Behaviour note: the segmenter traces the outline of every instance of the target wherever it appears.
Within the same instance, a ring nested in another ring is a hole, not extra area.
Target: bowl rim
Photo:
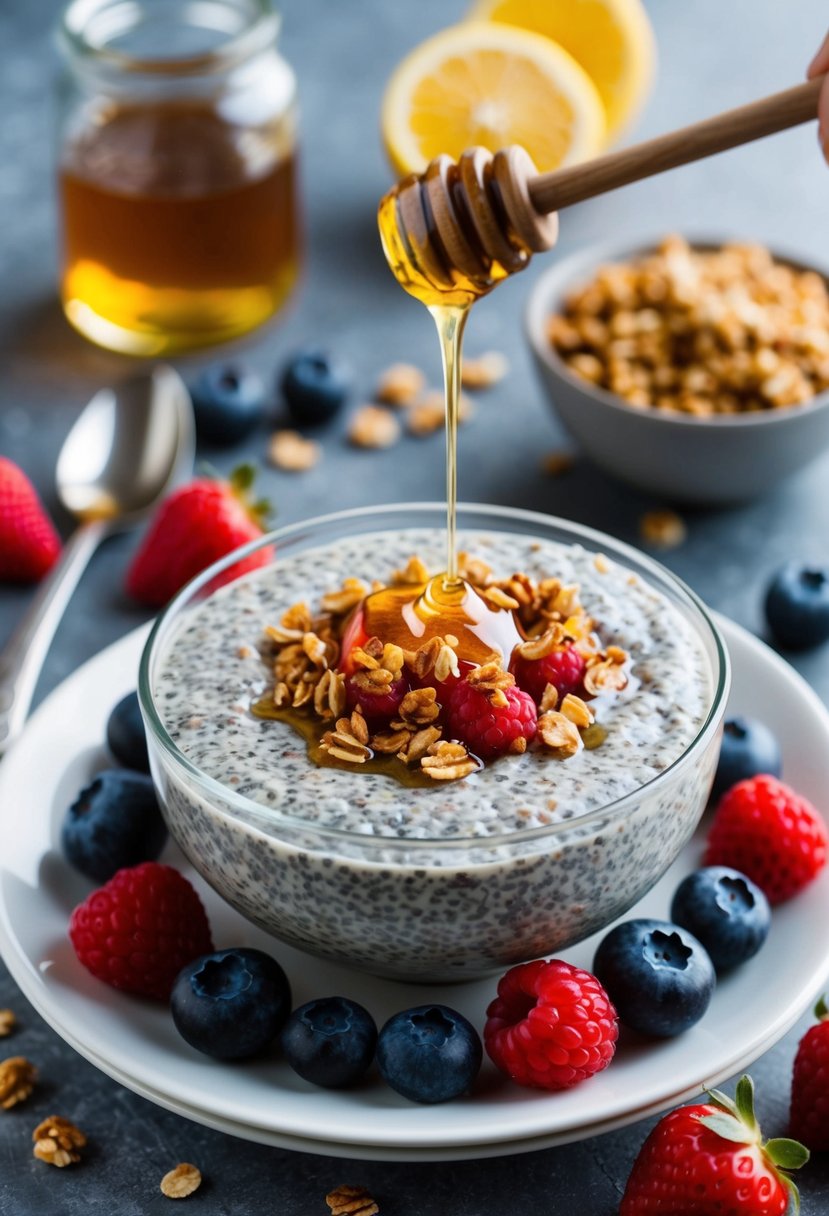
[[[186,603],[219,574],[263,547],[276,546],[298,534],[321,530],[330,525],[377,518],[380,532],[383,518],[393,512],[403,512],[413,517],[412,527],[427,525],[415,517],[446,512],[445,502],[409,502],[353,508],[297,521],[263,535],[229,553],[186,584],[157,616],[144,647],[139,668],[138,697],[146,729],[163,752],[196,783],[201,794],[216,795],[235,812],[243,811],[248,825],[264,830],[282,827],[358,844],[361,851],[402,849],[408,852],[485,851],[576,831],[599,820],[616,819],[642,798],[642,792],[663,783],[707,744],[723,716],[731,682],[730,658],[719,628],[701,599],[674,573],[641,551],[596,529],[541,512],[492,504],[458,503],[459,530],[465,511],[483,515],[496,522],[506,519],[533,527],[558,528],[592,552],[606,552],[617,562],[664,581],[699,617],[692,624],[699,638],[706,629],[713,647],[711,699],[702,725],[682,753],[654,777],[628,793],[582,815],[533,828],[487,836],[400,837],[384,834],[368,834],[331,827],[277,810],[239,794],[195,765],[178,747],[162,723],[151,685],[151,669],[156,657],[156,650]]]
[[[829,388],[807,402],[774,410],[702,417],[683,413],[633,407],[616,394],[592,384],[570,370],[546,338],[544,324],[553,311],[552,298],[559,297],[579,278],[588,276],[602,265],[644,256],[655,251],[666,235],[658,238],[631,238],[618,242],[605,242],[575,251],[542,272],[530,291],[524,310],[524,328],[533,353],[555,376],[593,401],[611,408],[623,416],[668,427],[736,429],[780,425],[798,418],[809,417],[829,406]],[[729,244],[762,243],[774,260],[798,270],[816,273],[829,285],[829,266],[805,260],[795,252],[763,242],[728,236],[715,239],[709,233],[683,237],[694,250],[711,251]]]

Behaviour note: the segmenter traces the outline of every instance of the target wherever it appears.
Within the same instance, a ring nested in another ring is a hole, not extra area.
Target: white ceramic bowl
[[[548,316],[561,310],[567,293],[578,284],[590,280],[601,264],[625,261],[653,252],[655,245],[602,245],[563,259],[541,276],[530,295],[525,316],[526,332],[542,384],[551,403],[566,428],[598,466],[622,480],[667,500],[705,505],[728,505],[758,497],[779,481],[801,469],[829,446],[829,392],[822,393],[810,403],[771,411],[703,418],[629,406],[622,398],[593,385],[569,370],[546,337]],[[772,251],[775,259],[801,270],[819,269]],[[693,242],[695,248],[716,248],[712,241]]]
[[[240,559],[236,553],[216,564],[181,591],[158,620],[143,656],[138,692],[147,729],[153,777],[171,834],[206,881],[237,910],[275,937],[322,957],[395,978],[426,981],[472,978],[561,949],[590,935],[619,916],[657,881],[690,836],[704,808],[714,772],[729,683],[729,663],[719,632],[694,594],[658,564],[605,535],[543,515],[498,507],[460,506],[459,528],[472,534],[507,534],[578,545],[614,559],[660,594],[684,617],[706,659],[711,699],[696,736],[677,759],[646,784],[586,814],[545,826],[487,836],[449,836],[415,839],[325,827],[313,820],[314,794],[301,777],[293,779],[291,795],[280,809],[249,800],[201,770],[179,749],[164,724],[164,696],[159,682],[168,645],[212,597],[218,578]],[[443,528],[446,509],[441,505],[411,504],[348,511],[286,527],[240,552],[274,545],[276,569],[291,556],[359,536],[371,547],[373,536],[418,527]]]

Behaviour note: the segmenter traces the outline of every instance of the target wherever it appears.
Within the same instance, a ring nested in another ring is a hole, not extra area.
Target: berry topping
[[[762,889],[771,904],[776,905],[794,896],[816,877],[826,864],[829,835],[824,821],[811,803],[775,777],[761,775],[741,782],[727,791],[718,804],[709,832],[704,864],[731,866],[747,876]]]
[[[281,1041],[284,1054],[291,1067],[304,1079],[314,1084],[328,1088],[341,1088],[355,1083],[363,1077],[373,1060],[377,1041],[377,1027],[371,1016],[360,1004],[337,996],[310,1001],[292,1013],[283,1031]]]
[[[829,1009],[825,995],[815,1008],[817,1023],[809,1029],[800,1041],[794,1063],[791,1098],[790,1133],[814,1152],[829,1152]]]
[[[715,985],[715,971],[709,955],[699,941],[688,931],[670,922],[636,918],[617,925],[601,941],[592,963],[595,973],[608,992],[622,1022],[640,1033],[660,1037],[672,1037],[688,1029],[702,1017],[708,1007]]]
[[[459,680],[452,685],[447,702],[447,735],[463,743],[471,753],[484,760],[510,753],[523,752],[535,736],[537,727],[537,713],[535,704],[530,695],[513,685],[500,689],[501,696],[497,698],[466,680]]]
[[[386,722],[394,718],[408,689],[406,680],[402,677],[392,681],[372,686],[368,677],[374,673],[360,672],[346,678],[346,697],[348,709],[352,710],[359,706],[368,723]]]
[[[176,490],[162,502],[152,520],[148,531],[128,570],[126,583],[127,591],[137,600],[151,606],[163,606],[193,577],[238,547],[261,536],[269,508],[266,502],[250,502],[249,494],[256,472],[251,465],[241,465],[227,481],[199,478]],[[259,549],[223,573],[221,581],[230,581],[269,562],[274,554],[268,546]]]
[[[176,977],[170,1000],[173,1020],[180,1034],[195,1049],[218,1059],[244,1059],[260,1053],[271,1043],[285,1023],[291,1008],[290,986],[282,967],[266,953],[253,948],[231,948],[201,956],[187,964]]]
[[[645,1140],[628,1179],[618,1216],[778,1216],[798,1207],[796,1187],[784,1171],[799,1168],[809,1159],[808,1151],[794,1140],[776,1139],[763,1142],[754,1112],[754,1094],[752,1080],[745,1075],[737,1084],[734,1101],[716,1090],[709,1093],[710,1102],[680,1107],[662,1118]]]
[[[69,935],[79,961],[97,978],[117,989],[164,1001],[168,1000],[178,971],[196,957],[212,950],[211,933],[203,905],[190,883],[176,869],[154,862],[146,862],[135,867],[121,870],[108,882],[75,908],[70,919]]]
[[[115,759],[126,767],[145,773],[149,773],[149,761],[145,730],[140,710],[137,693],[133,691],[119,701],[110,713],[106,728],[106,738],[108,747]]]
[[[718,972],[737,966],[754,956],[765,942],[771,924],[771,913],[768,901],[760,888],[744,875],[728,867],[714,866],[699,870],[687,876],[676,890],[671,906],[671,920],[694,935],[704,946]]]
[[[350,372],[344,365],[333,360],[324,352],[317,350],[299,352],[285,367],[282,373],[280,388],[291,417],[298,426],[312,426],[321,425],[331,420],[342,408],[350,391],[351,377]]]
[[[381,1028],[377,1045],[377,1061],[381,1074],[390,1086],[409,1100],[424,1103],[444,1102],[458,1097],[469,1089],[478,1073],[482,1058],[482,1046],[476,1030],[463,1015],[443,1005],[424,1005],[397,1013]]]
[[[199,376],[191,390],[195,421],[198,437],[218,446],[231,446],[241,441],[257,427],[265,416],[265,392],[262,380],[255,372],[236,365],[207,367]]]
[[[82,790],[68,809],[62,828],[61,839],[64,854],[73,866],[88,877],[98,882],[106,882],[121,869],[157,859],[167,841],[167,833],[152,782],[148,776],[130,771],[109,770],[98,773],[91,783]]]
[[[773,578],[768,588],[765,603],[766,618],[774,640],[782,647],[794,650],[807,649],[829,641],[829,569],[813,565],[800,565],[792,563],[783,567]]]
[[[55,562],[61,549],[59,537],[32,484],[23,472],[10,460],[0,455],[0,580],[16,582],[33,582],[42,578]]]
[[[579,1083],[605,1068],[613,1058],[618,1032],[616,1012],[599,980],[588,972],[560,960],[529,962],[512,968],[498,982],[498,995],[488,1007],[484,1036],[487,1052],[497,1066],[519,1084],[549,1090],[563,1090]]]
[[[582,655],[571,643],[541,658],[532,660],[517,655],[512,661],[511,670],[519,687],[530,695],[536,704],[540,703],[548,683],[555,687],[560,702],[569,693],[575,693],[581,686],[586,664]]]
[[[764,723],[748,717],[736,717],[725,722],[717,769],[711,795],[714,800],[736,783],[759,774],[766,774],[779,777],[782,769],[781,753],[776,738]]]

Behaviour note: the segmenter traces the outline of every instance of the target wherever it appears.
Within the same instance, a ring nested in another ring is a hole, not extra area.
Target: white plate
[[[683,1037],[657,1044],[625,1042],[610,1069],[573,1091],[552,1095],[519,1089],[485,1065],[474,1096],[434,1108],[408,1104],[376,1079],[351,1092],[324,1091],[303,1083],[278,1057],[231,1067],[200,1056],[180,1041],[164,1008],[119,994],[92,979],[76,961],[65,933],[69,912],[88,892],[90,885],[63,862],[56,845],[63,811],[85,779],[105,761],[100,743],[111,704],[133,686],[145,629],[109,648],[73,675],[38,710],[21,739],[0,766],[0,950],[22,990],[56,1031],[106,1073],[157,1103],[232,1134],[302,1150],[368,1158],[433,1159],[522,1151],[589,1136],[646,1116],[693,1095],[747,1065],[782,1036],[822,988],[829,973],[829,939],[813,930],[829,920],[829,876],[825,875],[802,896],[776,911],[770,939],[758,959],[721,982],[705,1019]],[[731,712],[760,712],[781,740],[788,780],[817,803],[829,786],[829,716],[802,680],[772,652],[737,626],[721,622],[735,667]],[[435,999],[460,1008],[480,1027],[495,981],[424,989],[371,978],[315,960],[264,937],[195,879],[207,907],[217,945],[256,944],[277,954],[289,973],[297,1003],[316,995],[338,993],[361,1000],[381,1021],[396,1010]],[[669,874],[637,907],[637,913],[666,916],[672,886],[700,860],[698,842],[690,844]],[[567,952],[569,960],[589,967],[596,939]],[[172,849],[166,859],[182,864]]]

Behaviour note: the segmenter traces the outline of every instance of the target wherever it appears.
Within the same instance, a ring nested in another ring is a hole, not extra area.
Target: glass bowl
[[[659,564],[607,535],[538,513],[492,506],[461,505],[458,521],[461,536],[507,540],[554,541],[608,556],[670,602],[696,638],[710,689],[709,703],[690,745],[652,780],[596,809],[539,826],[501,831],[499,823],[488,835],[444,834],[415,838],[328,826],[317,821],[316,774],[327,773],[308,761],[298,735],[268,778],[281,795],[272,806],[251,798],[205,772],[179,748],[164,724],[164,656],[196,612],[215,611],[220,584],[234,583],[234,594],[246,595],[244,559],[266,548],[270,565],[300,554],[336,547],[367,546],[410,529],[428,529],[439,537],[446,524],[443,504],[416,504],[366,508],[329,515],[285,527],[235,552],[200,575],[173,600],[156,622],[142,657],[138,692],[147,730],[152,773],[171,835],[203,878],[240,913],[277,938],[316,955],[377,974],[415,982],[470,979],[564,949],[610,923],[629,908],[660,878],[692,833],[705,806],[716,764],[729,683],[729,662],[719,631],[696,596]],[[390,776],[346,773],[358,806],[391,786],[404,789]],[[510,781],[517,771],[495,764],[471,780]],[[228,733],[243,719],[254,721],[244,705],[228,706]],[[412,789],[404,794],[417,799],[443,796],[430,789]],[[553,761],[543,777],[554,795],[557,763]],[[261,629],[268,622],[249,615],[246,630]],[[249,650],[229,638],[226,654]],[[513,757],[499,764],[523,764],[530,757]],[[222,749],[222,730],[210,745]]]

